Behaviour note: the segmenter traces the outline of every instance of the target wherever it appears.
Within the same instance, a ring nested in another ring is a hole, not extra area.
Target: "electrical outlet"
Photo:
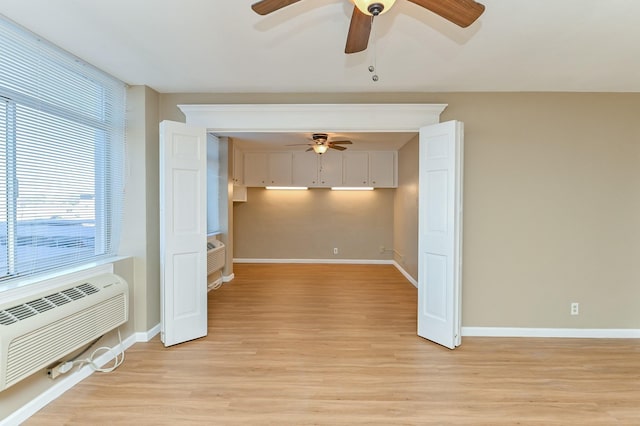
[[[334,248],[333,249],[333,253],[334,255],[338,255],[339,252],[337,247],[336,247]]]
[[[573,302],[570,306],[570,314],[573,315],[579,315],[579,303],[577,302]]]

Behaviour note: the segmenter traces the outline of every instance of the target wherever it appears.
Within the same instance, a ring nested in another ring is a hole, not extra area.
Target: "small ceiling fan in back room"
[[[397,0],[350,0],[355,3],[346,42],[345,53],[350,54],[366,50],[370,36],[373,18],[388,11]],[[464,28],[474,23],[485,10],[485,6],[472,0],[407,0],[430,11],[459,26]],[[262,0],[252,5],[252,10],[261,15],[266,15],[285,7],[296,3],[301,0]]]
[[[313,133],[312,138],[309,143],[299,144],[291,144],[286,146],[311,146],[305,151],[313,151],[318,154],[323,154],[329,149],[333,149],[343,151],[347,149],[346,147],[340,146],[346,144],[352,144],[352,142],[348,140],[329,141],[329,136],[325,133]]]

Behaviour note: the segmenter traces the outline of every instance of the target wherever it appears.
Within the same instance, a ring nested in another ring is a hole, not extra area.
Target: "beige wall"
[[[469,326],[640,328],[640,190],[640,94],[457,94],[446,97],[450,105],[443,115],[443,120],[458,119],[465,122],[463,324]],[[569,316],[569,303],[580,302],[580,316]]]
[[[393,231],[394,243],[394,259],[416,282],[418,277],[418,190],[419,174],[418,157],[419,143],[417,135],[398,151],[398,187],[395,192],[394,201],[394,227]]]
[[[145,86],[131,86],[127,93],[127,158],[125,176],[125,194],[123,214],[123,229],[119,254],[125,256],[132,256],[134,260],[135,290],[136,302],[134,317],[136,331],[145,332],[157,325],[160,320],[159,220],[159,181],[158,168],[159,160],[158,141],[159,137],[158,114],[158,93]]]
[[[146,322],[141,331],[147,331],[157,325],[160,321],[160,256],[159,213],[159,93],[145,86],[146,122],[145,146],[146,182],[145,190],[146,206],[146,279],[147,293]]]
[[[352,192],[323,189],[313,189],[305,191],[275,191],[262,188],[248,188],[248,202],[234,203],[234,258],[316,259],[391,259],[390,253],[380,253],[380,246],[391,248],[393,241],[393,189],[384,189]],[[339,255],[333,255],[333,247],[339,248]]]
[[[540,93],[405,93],[377,94],[172,94],[160,96],[160,117],[185,120],[175,104],[182,103],[293,103],[396,102],[448,103],[441,120],[457,119],[465,122],[463,295],[463,326],[587,328],[640,328],[640,268],[637,261],[640,257],[640,122],[640,94]],[[581,303],[581,315],[569,316],[569,302]],[[409,236],[394,235],[395,241],[408,240]]]

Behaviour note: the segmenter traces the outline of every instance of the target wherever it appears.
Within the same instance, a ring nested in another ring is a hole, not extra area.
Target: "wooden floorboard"
[[[128,350],[125,363],[113,373],[92,375],[27,421],[27,425],[412,425],[439,424],[492,425],[640,425],[640,341],[628,339],[558,339],[464,338],[462,346],[453,351],[416,337],[416,290],[396,269],[388,265],[239,265],[235,265],[235,281],[209,293],[209,335],[205,338],[164,349],[158,338],[148,343],[140,343]]]

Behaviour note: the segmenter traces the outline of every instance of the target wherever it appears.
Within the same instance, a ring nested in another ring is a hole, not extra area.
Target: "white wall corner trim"
[[[233,263],[253,263],[264,264],[268,263],[277,264],[393,264],[392,260],[379,259],[381,260],[373,259],[268,259],[246,258],[234,258]]]
[[[418,286],[418,282],[398,263],[394,260],[392,263],[413,286],[417,288]]]
[[[439,123],[441,111],[446,108],[447,104],[416,104],[219,104],[197,105],[177,105],[185,115],[187,125],[206,128],[213,132],[267,132],[298,131],[305,132],[311,129],[321,129],[328,132],[355,132],[359,131],[392,132],[404,131],[413,132],[424,126]]]
[[[469,337],[473,336],[478,337],[519,337],[562,338],[640,338],[640,329],[589,329],[567,328],[525,328],[503,327],[462,327],[462,336]]]

